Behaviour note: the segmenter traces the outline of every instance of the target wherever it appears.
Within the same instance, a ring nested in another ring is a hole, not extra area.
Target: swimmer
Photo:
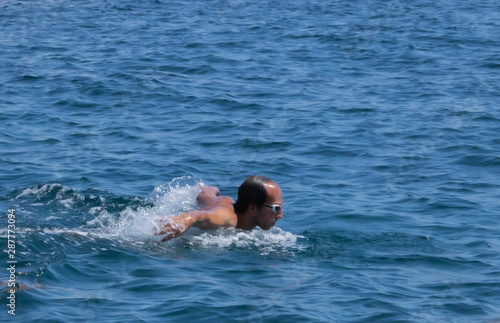
[[[201,191],[197,196],[197,201],[201,209],[188,212],[174,217],[169,220],[160,220],[154,230],[156,235],[167,234],[161,241],[163,242],[177,237],[183,234],[191,227],[209,230],[224,227],[234,227],[238,229],[251,230],[258,226],[264,230],[269,230],[276,224],[277,220],[283,218],[283,206],[282,193],[279,187],[274,181],[267,177],[254,175],[247,178],[241,185],[238,190],[238,198],[236,202],[228,196],[219,196],[220,191],[217,187],[211,186],[202,186]]]

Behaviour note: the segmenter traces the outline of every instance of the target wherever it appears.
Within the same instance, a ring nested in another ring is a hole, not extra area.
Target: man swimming
[[[277,220],[283,218],[283,211],[282,206],[283,202],[281,189],[274,181],[267,177],[254,175],[247,178],[241,185],[238,190],[238,198],[236,202],[228,196],[219,196],[220,192],[218,188],[213,186],[202,186],[201,191],[197,196],[197,201],[201,209],[188,212],[174,217],[169,220],[160,220],[155,228],[155,235],[167,234],[161,241],[163,242],[179,236],[185,233],[190,227],[194,227],[204,229],[215,229],[223,227],[234,227],[238,229],[250,230],[258,226],[264,230],[268,230],[276,224]]]

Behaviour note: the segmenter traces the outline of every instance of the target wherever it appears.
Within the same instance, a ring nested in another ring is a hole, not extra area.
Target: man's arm
[[[159,220],[154,229],[154,235],[158,235],[167,234],[161,241],[163,242],[177,237],[183,234],[191,227],[195,227],[203,229],[216,229],[222,227],[235,227],[237,223],[237,219],[236,214],[229,212],[226,208],[221,207],[209,210],[190,211],[179,216],[175,216],[168,220]]]
[[[157,225],[153,228],[154,232],[154,235],[160,235],[167,234],[161,241],[162,242],[175,238],[183,234],[200,219],[207,218],[206,211],[190,211],[179,216],[175,216],[168,220],[161,220],[157,221]]]

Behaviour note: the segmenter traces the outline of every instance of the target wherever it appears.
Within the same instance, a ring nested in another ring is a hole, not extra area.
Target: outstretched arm
[[[219,207],[211,210],[201,210],[191,211],[178,216],[175,216],[168,220],[158,220],[154,229],[154,235],[160,235],[167,234],[161,241],[163,242],[177,237],[183,234],[191,227],[195,227],[203,229],[216,229],[222,227],[235,227],[237,224],[237,217],[234,213],[223,207]]]
[[[200,219],[204,217],[205,211],[190,211],[179,216],[175,216],[168,220],[159,220],[153,229],[155,231],[153,235],[160,235],[167,234],[161,241],[162,242],[175,238],[183,234]]]

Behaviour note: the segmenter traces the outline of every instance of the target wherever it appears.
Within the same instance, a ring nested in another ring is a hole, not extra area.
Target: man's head
[[[238,188],[238,198],[234,206],[235,211],[239,214],[247,214],[253,218],[254,223],[263,229],[268,230],[275,225],[276,221],[283,217],[282,202],[282,193],[278,185],[272,179],[262,176],[255,175],[247,178],[243,184]]]

